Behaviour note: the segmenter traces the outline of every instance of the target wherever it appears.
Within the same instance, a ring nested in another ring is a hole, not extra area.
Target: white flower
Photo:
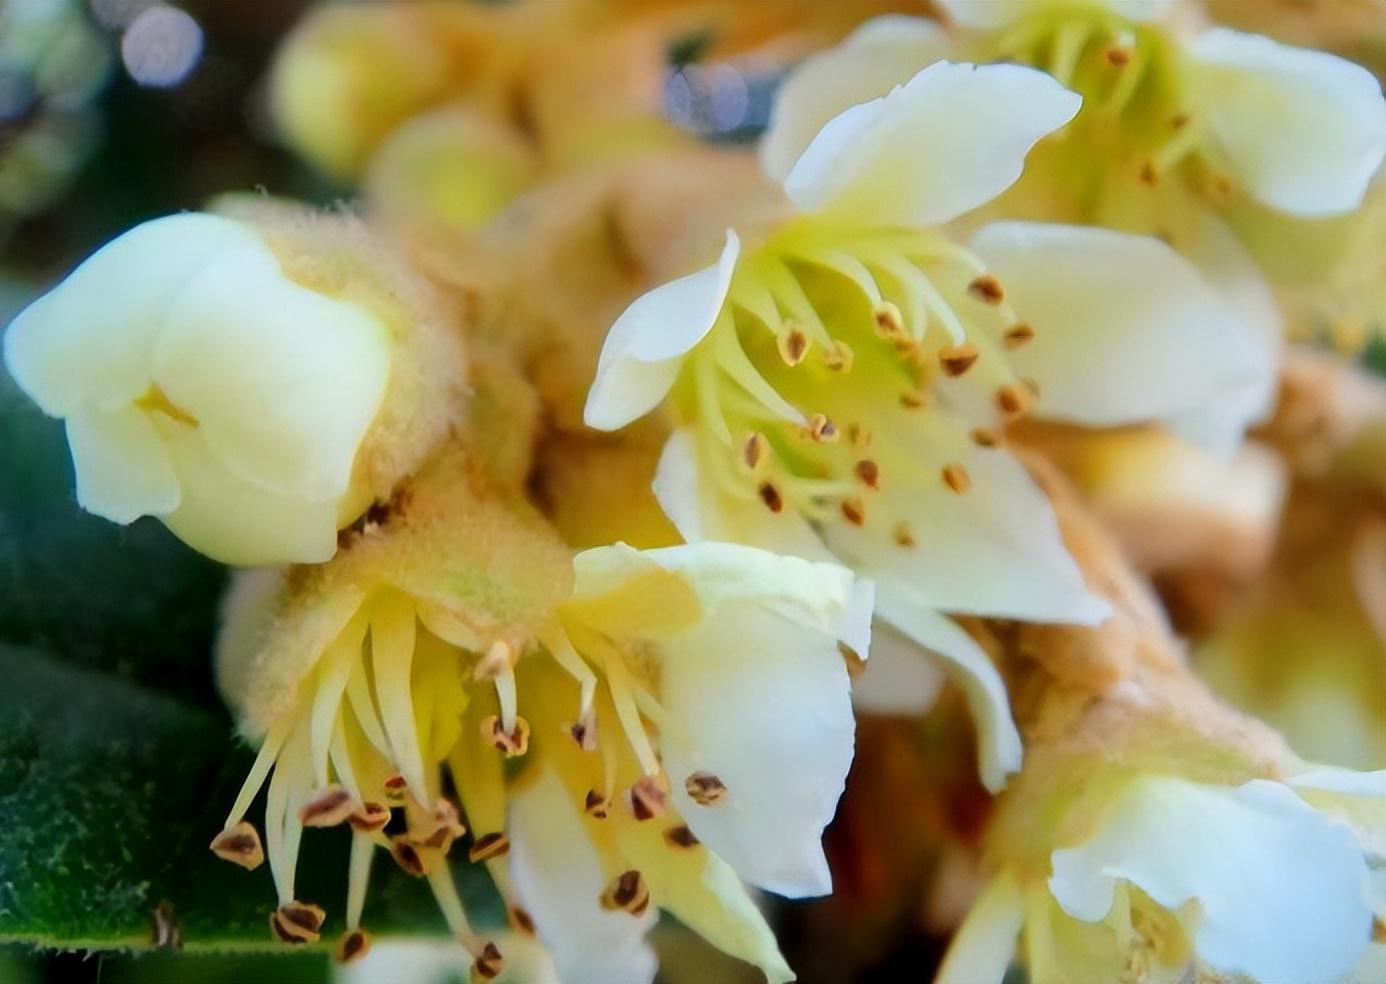
[[[1028,412],[1100,426],[1179,414],[1228,389],[1258,381],[1265,370],[1256,350],[1217,330],[1229,311],[1192,266],[1156,240],[1099,229],[1020,223],[989,225],[964,247],[935,227],[999,195],[1020,176],[1029,147],[1077,113],[1080,99],[1041,73],[1018,67],[936,63],[882,98],[849,109],[828,122],[784,175],[785,193],[803,211],[747,250],[732,230],[717,264],[646,293],[619,317],[608,338],[586,406],[589,425],[614,430],[668,399],[677,427],[661,461],[655,491],[685,538],[740,542],[815,559],[837,559],[878,584],[879,617],[959,667],[985,734],[982,775],[994,789],[1019,765],[1020,747],[999,677],[979,647],[943,612],[1089,624],[1106,616],[1107,606],[1091,595],[1061,540],[1049,503],[999,441],[1000,424]]]
[[[123,525],[145,515],[157,516],[190,545],[216,559],[239,564],[325,560],[334,552],[340,511],[347,505],[357,451],[384,397],[391,363],[391,337],[380,319],[358,306],[307,289],[288,278],[267,243],[244,223],[206,214],[183,214],[145,223],[108,244],[18,316],[5,335],[5,362],[13,377],[47,414],[64,419],[76,471],[78,501],[89,511]]]
[[[1130,778],[1108,799],[1090,832],[1078,843],[1051,851],[1047,881],[1020,865],[1004,867],[958,932],[938,984],[984,984],[1001,981],[1022,929],[1028,972],[1034,981],[1110,981],[1130,975],[1139,980],[1177,981],[1192,969],[1245,977],[1268,984],[1345,980],[1366,958],[1383,899],[1376,897],[1385,873],[1379,845],[1370,844],[1349,818],[1370,814],[1378,832],[1386,821],[1386,773],[1360,774],[1316,769],[1283,783],[1257,779],[1238,786],[1212,785],[1151,773]]]

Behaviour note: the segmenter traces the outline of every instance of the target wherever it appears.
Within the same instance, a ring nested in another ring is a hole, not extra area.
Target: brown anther
[[[347,963],[364,956],[369,952],[371,943],[369,935],[359,928],[345,931],[339,939],[336,949],[336,959],[342,963]]]
[[[524,935],[532,937],[535,935],[535,925],[532,917],[527,910],[517,906],[513,906],[508,909],[507,916],[508,923],[514,930]]]
[[[663,833],[663,838],[668,846],[679,849],[687,849],[697,846],[700,842],[687,825],[679,825],[666,829]]]
[[[873,320],[879,334],[888,339],[896,339],[905,335],[906,330],[902,314],[897,305],[888,301],[883,301],[873,309]]]
[[[629,799],[635,819],[642,821],[661,816],[666,810],[667,795],[658,776],[646,775],[637,780],[629,790]]]
[[[505,670],[513,666],[518,655],[514,647],[505,640],[498,639],[492,642],[486,653],[476,664],[473,671],[473,677],[477,681],[493,680]]]
[[[796,326],[779,335],[777,339],[777,347],[782,360],[789,366],[793,367],[801,364],[808,352],[810,345],[807,335]]]
[[[825,365],[832,371],[846,373],[851,371],[854,363],[854,352],[848,344],[839,340],[835,340],[825,349],[824,356]]]
[[[970,487],[971,482],[969,474],[963,464],[951,463],[944,466],[941,472],[942,481],[952,491],[959,494],[965,493]]]
[[[879,467],[873,459],[861,459],[854,465],[854,473],[859,481],[873,490],[879,489]]]
[[[1376,944],[1386,944],[1386,919],[1378,917],[1373,919],[1371,938],[1372,942]]]
[[[173,906],[169,901],[160,901],[151,912],[151,941],[156,949],[179,951],[183,948],[182,930]]]
[[[596,819],[605,819],[608,815],[609,805],[605,797],[595,789],[590,789],[586,795],[584,805],[584,813]]]
[[[1017,416],[1028,412],[1032,408],[1034,396],[1029,388],[1019,383],[1003,385],[996,392],[996,400],[1000,409],[1008,415]]]
[[[322,789],[300,809],[299,816],[301,824],[306,827],[333,827],[347,821],[356,807],[351,794],[341,785],[331,785]]]
[[[474,842],[469,850],[469,860],[475,863],[504,855],[508,853],[510,846],[507,836],[501,832],[491,832],[480,837]]]
[[[649,903],[649,890],[641,873],[637,870],[632,869],[624,872],[613,881],[602,894],[600,899],[602,907],[611,910],[622,910],[639,917],[647,910]]]
[[[373,802],[365,802],[349,815],[348,822],[354,831],[365,834],[372,834],[383,830],[390,820],[390,810],[384,805]]]
[[[294,901],[279,907],[270,914],[269,923],[272,933],[283,942],[291,944],[315,943],[319,941],[322,926],[325,920],[325,910],[312,904]]]
[[[411,840],[424,847],[437,849],[444,854],[448,853],[453,841],[466,834],[466,827],[461,821],[460,812],[456,806],[446,799],[438,800],[432,815],[432,823],[411,835]]]
[[[810,418],[808,428],[809,435],[814,441],[828,443],[836,441],[840,436],[840,432],[832,420],[822,413],[815,413]]]
[[[1000,439],[996,431],[988,428],[983,428],[979,427],[970,431],[971,440],[978,446],[986,448],[994,448],[998,446]]]
[[[1191,121],[1191,114],[1186,111],[1182,111],[1177,113],[1171,118],[1170,123],[1171,127],[1177,130],[1182,129]]]
[[[865,507],[861,500],[854,497],[851,497],[843,500],[840,507],[843,517],[854,526],[863,526],[866,518]]]
[[[493,942],[487,942],[479,955],[477,955],[473,963],[470,976],[473,983],[495,979],[502,971],[504,963],[500,949]]]
[[[784,501],[778,489],[772,483],[766,482],[759,486],[758,493],[765,506],[773,513],[779,513],[783,511]]]
[[[908,409],[918,409],[924,406],[925,400],[922,393],[912,391],[904,393],[900,396],[899,401],[902,406]]]
[[[593,751],[597,746],[597,737],[595,716],[589,711],[584,717],[570,726],[569,734],[582,751]]]
[[[1004,290],[999,280],[991,274],[982,274],[971,281],[968,286],[969,293],[988,304],[996,305],[1001,303],[1005,298]]]
[[[481,733],[485,739],[508,758],[523,756],[527,753],[530,730],[527,720],[520,716],[516,716],[514,729],[509,732],[505,731],[498,715],[490,715],[481,722]]]
[[[712,806],[724,800],[727,794],[727,787],[716,775],[706,772],[699,771],[691,774],[685,779],[685,790],[690,799],[701,806]]]
[[[1157,182],[1158,176],[1153,162],[1148,161],[1143,163],[1138,173],[1139,180],[1144,184],[1148,185],[1153,185]]]
[[[210,844],[211,850],[222,859],[239,865],[249,870],[254,870],[264,862],[264,853],[259,834],[255,827],[247,821],[242,820],[235,825],[220,832]]]
[[[1027,344],[1035,338],[1035,329],[1030,325],[1021,321],[1006,330],[1003,335],[1003,346],[1008,350],[1015,350]]]
[[[422,848],[406,834],[398,834],[390,839],[391,855],[399,866],[409,874],[415,877],[423,877],[433,866],[431,860],[425,852],[427,848]]]
[[[837,646],[838,650],[844,661],[850,679],[857,679],[865,670],[865,660],[854,648],[842,640],[837,640]]]
[[[1234,189],[1232,182],[1226,175],[1218,174],[1213,178],[1213,190],[1218,196],[1227,197],[1231,195]]]
[[[402,803],[406,797],[407,789],[407,782],[401,774],[395,774],[385,779],[383,785],[384,794],[387,801],[394,803]]]
[[[764,435],[755,431],[747,437],[742,449],[743,463],[752,471],[756,471],[765,461],[770,451],[768,442]]]
[[[915,546],[916,542],[912,529],[907,522],[901,521],[894,526],[892,533],[895,544],[905,548],[911,548]]]
[[[950,376],[956,377],[963,374],[974,365],[980,355],[975,346],[969,343],[964,343],[959,345],[947,346],[939,351],[939,361],[945,373]]]
[[[1111,66],[1120,68],[1126,66],[1130,62],[1132,53],[1129,48],[1117,46],[1112,46],[1105,51],[1106,59]]]

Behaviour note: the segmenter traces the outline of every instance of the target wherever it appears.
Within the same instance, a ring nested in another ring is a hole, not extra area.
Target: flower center
[[[997,444],[996,422],[1027,411],[1036,390],[1012,371],[1006,352],[1027,343],[1035,332],[1017,318],[1006,300],[1004,287],[972,253],[933,231],[830,228],[815,220],[803,220],[779,232],[741,263],[716,326],[690,358],[675,390],[675,407],[684,420],[697,420],[713,476],[723,491],[777,513],[793,509],[818,524],[841,523],[879,528],[902,547],[914,546],[908,515],[879,505],[891,487],[928,488],[966,495],[972,481],[963,461],[978,447]]]
[[[148,390],[134,402],[135,406],[147,412],[160,414],[172,420],[195,428],[199,425],[198,420],[190,413],[173,403],[164,391],[158,385],[152,384]]]

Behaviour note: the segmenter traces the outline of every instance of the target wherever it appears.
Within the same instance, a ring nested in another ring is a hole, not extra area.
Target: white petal
[[[765,173],[782,182],[807,147],[828,121],[851,107],[883,95],[913,77],[920,69],[946,56],[951,45],[945,32],[932,20],[904,15],[884,15],[866,22],[838,46],[809,56],[789,73],[776,92],[770,124],[760,143],[760,157]]]
[[[207,556],[222,563],[250,566],[284,563],[319,563],[327,560],[336,552],[337,506],[335,499],[314,501],[267,491],[247,482],[226,467],[192,428],[171,424],[162,429],[183,494],[178,508],[161,519],[187,544]]]
[[[885,96],[851,108],[831,120],[810,144],[783,182],[789,198],[803,211],[832,210],[862,224],[938,225],[991,200],[1020,177],[1027,152],[1041,138],[1068,122],[1078,111],[1082,99],[1045,74],[1029,68],[1000,64],[981,67],[937,61]]]
[[[1099,228],[1023,222],[1002,222],[981,229],[971,245],[1000,281],[1020,317],[1035,328],[1035,340],[1010,355],[1016,373],[1036,379],[1041,387],[1035,413],[1045,416],[1107,426],[1150,420],[1203,406],[1232,390],[1264,382],[1272,367],[1261,344],[1226,323],[1234,314],[1189,261],[1158,240]]]
[[[163,515],[177,508],[180,501],[179,484],[170,462],[169,452],[148,417],[137,408],[127,407],[110,413],[78,410],[66,419],[66,431],[75,467],[78,503],[87,511],[117,523],[125,524],[145,515]]]
[[[868,660],[863,673],[853,681],[853,702],[859,711],[875,714],[917,717],[932,707],[945,680],[945,675],[939,665],[919,644],[903,634],[888,622],[881,620],[875,627]]]
[[[740,238],[730,228],[718,263],[651,290],[631,304],[610,329],[599,360],[596,377],[587,398],[584,417],[588,426],[602,430],[615,430],[647,413],[662,400],[677,376],[681,360],[710,331],[721,313],[740,251]]]
[[[1137,779],[1123,792],[1095,836],[1077,847],[1053,852],[1050,890],[1063,909],[1077,919],[1092,922],[1107,916],[1119,878],[1132,882],[1159,904],[1173,910],[1194,899],[1202,909],[1194,943],[1201,958],[1224,973],[1243,973],[1261,981],[1332,981],[1349,972],[1366,951],[1373,916],[1366,900],[1367,868],[1349,828],[1314,810],[1282,784],[1257,779],[1235,788],[1204,785],[1167,777]]]
[[[878,617],[946,661],[966,695],[969,707],[979,732],[978,744],[979,770],[984,785],[994,792],[1004,787],[1007,776],[1019,770],[1023,754],[1021,739],[1011,716],[1006,689],[997,669],[978,644],[952,620],[926,607],[904,586],[878,584],[877,609]]]
[[[147,222],[125,233],[92,255],[50,292],[33,303],[15,319],[5,334],[5,363],[18,384],[50,416],[66,416],[84,404],[111,410],[141,397],[150,387],[153,349],[168,303],[199,271],[220,254],[241,249],[269,251],[250,228],[225,218],[203,214],[181,214]]]
[[[991,29],[1009,26],[1025,15],[1052,4],[1052,0],[936,0],[951,20],[966,27],[978,29]],[[1134,21],[1151,21],[1161,18],[1174,0],[1090,0],[1092,6],[1105,6]]]
[[[508,828],[511,841],[509,869],[519,901],[533,918],[539,937],[552,955],[563,984],[646,984],[653,980],[657,967],[656,956],[643,939],[657,919],[654,906],[638,918],[621,911],[606,911],[597,903],[606,885],[600,862],[564,785],[555,773],[546,770],[535,782],[510,799]]]
[[[965,466],[972,484],[966,493],[954,493],[939,481],[883,479],[870,507],[881,516],[908,522],[917,547],[903,550],[890,538],[884,521],[859,528],[840,523],[824,529],[825,541],[842,562],[878,584],[906,585],[931,610],[1074,624],[1093,624],[1106,618],[1111,608],[1088,590],[1081,572],[1064,543],[1050,503],[1016,459],[1005,451],[975,447],[962,427],[937,428],[936,442],[953,441],[951,447],[929,448],[943,459]]]
[[[955,935],[934,984],[1001,984],[1014,954],[1016,943],[1023,922],[1023,906],[1019,887],[1012,872],[1004,869],[987,887],[973,905],[967,917]]]
[[[835,812],[853,754],[854,724],[846,666],[832,634],[800,625],[752,603],[724,604],[697,632],[661,646],[661,702],[675,726],[661,739],[675,803],[693,832],[748,882],[790,897],[820,895],[831,891],[831,877],[821,846],[821,833]],[[724,801],[702,807],[686,795],[684,779],[699,771],[715,774],[728,788]]]
[[[1252,195],[1272,206],[1300,216],[1319,217],[1345,213],[1359,206],[1386,153],[1386,106],[1379,82],[1369,71],[1344,59],[1326,53],[1284,45],[1260,36],[1215,27],[1200,34],[1188,49],[1201,64],[1200,93],[1224,152]]]
[[[336,984],[453,984],[466,979],[473,959],[461,945],[455,941],[426,938],[388,938],[373,942],[366,955],[345,964],[334,964],[332,981]],[[503,955],[503,970],[492,984],[561,984],[552,963],[536,942],[513,933],[506,933],[495,939]]]
[[[387,327],[365,310],[300,287],[285,278],[273,256],[248,250],[225,255],[208,265],[171,304],[154,355],[154,379],[173,404],[197,419],[203,439],[238,477],[265,490],[314,499],[338,498],[347,490],[357,449],[383,398],[391,362]]]

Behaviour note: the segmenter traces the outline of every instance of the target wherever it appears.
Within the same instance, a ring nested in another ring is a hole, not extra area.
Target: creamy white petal
[[[1223,322],[1222,331],[1237,333],[1232,343],[1238,355],[1252,370],[1252,381],[1241,386],[1230,387],[1207,404],[1166,417],[1167,425],[1182,437],[1216,453],[1230,457],[1240,447],[1246,428],[1265,419],[1274,408],[1284,344],[1284,322],[1268,281],[1234,232],[1217,215],[1206,209],[1198,213],[1195,234],[1184,239],[1181,251],[1192,261],[1229,310],[1230,316]]]
[[[243,250],[216,258],[172,301],[154,352],[154,380],[174,405],[197,420],[202,438],[228,468],[246,482],[272,492],[317,499],[339,498],[348,488],[357,449],[383,399],[390,369],[390,341],[387,327],[365,310],[288,282],[273,256],[259,250]]]
[[[874,628],[869,658],[861,675],[853,681],[853,702],[859,711],[875,714],[917,717],[932,707],[946,679],[945,673],[936,660],[916,642],[903,634],[887,621],[881,620]]]
[[[1006,27],[1028,14],[1040,11],[1047,6],[1061,9],[1067,5],[1051,0],[936,0],[952,21],[969,28],[990,29]],[[1133,20],[1148,21],[1162,17],[1174,0],[1086,0],[1090,6],[1110,8]]]
[[[249,566],[283,563],[321,563],[335,554],[337,537],[337,504],[335,500],[316,501],[270,492],[251,484],[232,472],[191,427],[170,423],[160,427],[182,491],[179,507],[161,519],[187,544],[212,559],[229,564]]]
[[[75,467],[77,499],[80,505],[89,512],[117,523],[125,524],[145,515],[161,516],[177,508],[181,498],[179,484],[170,461],[169,453],[149,418],[133,406],[113,411],[76,410],[66,420],[66,433]]]
[[[967,469],[971,487],[962,495],[951,491],[935,473],[912,480],[884,474],[865,528],[840,523],[824,528],[824,540],[841,561],[882,588],[886,584],[904,585],[931,610],[1088,625],[1108,617],[1109,606],[1090,592],[1077,565],[1065,546],[1049,501],[1014,457],[1003,450],[977,448],[967,437],[966,427],[938,427],[935,444],[928,452]],[[907,521],[917,547],[902,550],[890,536],[888,523]]]
[[[834,814],[852,758],[855,727],[846,665],[833,634],[804,626],[750,601],[722,604],[696,632],[660,646],[661,702],[674,725],[661,738],[664,762],[671,779],[672,798],[693,832],[749,883],[792,897],[827,894],[832,880],[821,846],[821,833]],[[697,772],[710,772],[726,784],[726,799],[713,805],[701,806],[688,797],[683,780]]]
[[[1261,343],[1239,328],[1227,328],[1233,312],[1187,259],[1156,239],[1092,227],[1004,221],[981,229],[971,245],[1000,281],[1020,317],[1035,328],[1035,340],[1010,355],[1017,374],[1034,378],[1040,385],[1036,414],[1106,427],[1155,419],[1207,405],[1230,391],[1268,380],[1272,366]]]
[[[211,261],[224,253],[247,249],[268,253],[268,249],[248,226],[208,214],[180,214],[147,222],[118,237],[87,259],[56,287],[19,314],[4,335],[5,363],[17,383],[50,416],[66,416],[84,405],[112,410],[142,396],[151,386],[153,347],[163,325],[163,312],[172,298]]]
[[[677,376],[681,360],[711,330],[723,307],[740,251],[740,238],[730,228],[718,263],[655,288],[633,302],[611,327],[599,359],[596,377],[588,394],[584,415],[587,425],[600,430],[616,430],[654,408],[665,396]]]
[[[638,918],[622,911],[605,911],[598,901],[607,884],[601,865],[566,789],[556,774],[546,770],[537,780],[510,798],[508,831],[511,841],[509,869],[519,901],[534,920],[539,937],[551,954],[563,984],[649,984],[658,968],[655,954],[645,942],[645,934],[655,924],[657,911],[653,906]]]
[[[932,653],[943,659],[966,695],[969,707],[978,730],[978,767],[984,785],[994,792],[1003,788],[1007,776],[1020,770],[1023,753],[1021,740],[1010,711],[1007,691],[997,669],[979,645],[959,626],[949,618],[932,610],[906,585],[878,583],[877,616]]]
[[[1237,175],[1253,196],[1272,206],[1297,215],[1317,217],[1346,213],[1360,204],[1386,153],[1386,106],[1378,80],[1361,66],[1327,53],[1280,44],[1268,38],[1215,27],[1200,34],[1188,48],[1201,67],[1198,78],[1200,98],[1221,145]]]
[[[790,72],[776,92],[769,126],[759,145],[761,164],[769,176],[782,182],[814,138],[831,119],[855,105],[885,95],[895,86],[905,82],[926,66],[945,57],[952,44],[936,21],[903,15],[884,15],[866,22],[838,46],[810,55]]]
[[[1201,959],[1225,973],[1244,973],[1260,981],[1332,981],[1349,972],[1365,954],[1373,918],[1367,900],[1367,868],[1351,830],[1309,806],[1283,784],[1257,779],[1238,787],[1208,786],[1166,776],[1137,779],[1123,792],[1093,837],[1076,847],[1053,852],[1050,890],[1063,909],[1075,918],[1091,922],[1104,918],[1111,907],[1117,882],[1124,879],[1140,887],[1152,900],[1172,910],[1196,899],[1202,912],[1194,938]]]
[[[1014,954],[1023,919],[1023,906],[1019,887],[1012,872],[1004,870],[982,891],[951,943],[934,984],[1001,984]]]
[[[980,66],[937,61],[883,97],[852,107],[826,123],[784,179],[785,192],[800,210],[812,212],[830,210],[861,224],[937,225],[991,200],[1020,177],[1027,152],[1041,138],[1067,123],[1078,111],[1082,99],[1044,73],[1020,66],[1001,64]]]

